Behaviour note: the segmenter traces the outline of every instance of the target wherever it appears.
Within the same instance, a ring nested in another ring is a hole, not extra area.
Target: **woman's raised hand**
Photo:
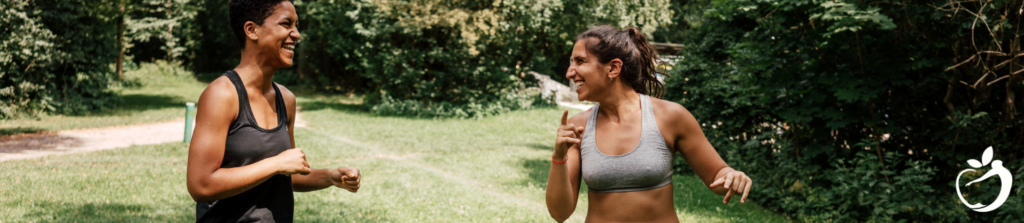
[[[734,170],[721,177],[708,186],[714,188],[721,186],[729,190],[728,191],[724,198],[723,203],[728,203],[732,196],[738,194],[742,194],[740,203],[745,203],[752,185],[752,180],[744,172]]]
[[[288,175],[297,174],[308,175],[311,171],[310,167],[306,160],[305,154],[301,149],[297,148],[293,148],[285,151],[281,153],[276,156],[269,158],[273,159],[279,168],[278,174]]]
[[[565,110],[561,119],[561,123],[557,130],[556,137],[555,153],[553,158],[562,159],[564,158],[570,148],[580,149],[579,148],[584,130],[585,130],[583,126],[578,127],[567,121],[568,110]]]

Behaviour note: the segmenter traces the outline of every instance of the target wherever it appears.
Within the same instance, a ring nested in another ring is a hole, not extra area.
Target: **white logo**
[[[958,174],[956,181],[956,191],[961,201],[968,207],[978,212],[988,212],[996,209],[1002,205],[1007,199],[1012,186],[1012,175],[1009,170],[1008,170],[1002,166],[1002,161],[998,160],[992,161],[993,155],[993,150],[990,145],[983,153],[981,162],[975,159],[971,159],[967,161],[969,165],[975,168],[980,168],[987,165],[991,162],[993,168],[981,177],[964,185],[965,186],[969,186],[974,183],[983,181],[995,175],[999,176],[1001,183],[1001,190],[996,199],[992,204],[986,205],[981,205],[980,203],[970,204],[968,202],[961,194],[959,180],[962,174],[966,172],[972,172],[976,169],[965,169]]]

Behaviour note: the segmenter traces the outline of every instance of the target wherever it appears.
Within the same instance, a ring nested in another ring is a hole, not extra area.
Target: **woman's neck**
[[[628,114],[640,110],[640,96],[636,91],[629,87],[622,86],[622,87],[613,88],[618,90],[610,92],[610,94],[605,97],[600,101],[599,112],[607,116],[614,122],[618,122],[621,115]]]
[[[257,53],[247,53],[243,51],[240,64],[234,69],[239,75],[242,81],[245,86],[254,86],[259,87],[261,93],[267,93],[272,89],[273,77],[277,69],[277,68],[269,65],[265,61],[259,60],[263,57]]]

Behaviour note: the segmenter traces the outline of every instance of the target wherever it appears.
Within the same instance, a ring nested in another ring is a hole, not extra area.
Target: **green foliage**
[[[195,8],[180,7],[179,15],[195,15],[186,17],[182,16],[176,17],[181,19],[178,23],[180,28],[177,46],[186,48],[179,59],[186,66],[196,73],[214,72],[220,74],[238,65],[240,58],[240,49],[228,23],[229,18],[228,14],[229,10],[227,1],[215,0],[190,0],[189,6],[195,6]]]
[[[197,15],[202,8],[203,0],[121,0],[125,6],[125,42],[126,54],[132,55],[136,62],[151,62],[158,59],[173,61],[184,60],[191,61],[189,56],[195,56],[196,51],[186,52],[189,48],[199,50],[197,45],[202,33],[196,28]],[[225,48],[224,51],[235,52]],[[190,52],[194,55],[184,55]],[[226,5],[222,1],[217,3]],[[200,35],[198,39],[195,35]]]
[[[551,70],[559,56],[569,51],[576,34],[597,23],[609,23],[624,26],[638,26],[649,33],[669,21],[671,14],[664,6],[668,1],[646,1],[626,3],[611,1],[564,2],[555,0],[491,1],[393,1],[361,0],[357,1],[308,1],[296,2],[303,20],[305,41],[299,47],[300,63],[297,74],[301,77],[311,76],[320,89],[331,89],[333,85],[352,91],[365,91],[371,110],[378,114],[454,117],[484,116],[527,107],[521,102],[533,99],[515,96],[526,95],[519,90],[534,83],[524,78],[526,69],[561,75]]]
[[[674,5],[686,29],[658,34],[688,47],[669,74],[666,98],[687,106],[701,122],[707,137],[732,166],[749,174],[760,184],[750,195],[766,207],[788,215],[792,219],[809,222],[882,221],[984,221],[1014,218],[1024,212],[1019,202],[1009,202],[992,213],[980,214],[961,205],[953,188],[957,172],[968,167],[965,160],[980,157],[982,149],[993,145],[997,158],[1020,175],[1024,126],[1018,111],[1024,107],[1013,93],[1022,90],[1022,66],[1011,62],[1021,51],[1018,30],[1006,28],[1019,25],[1021,1],[1004,1],[957,3],[942,1],[832,1],[828,0],[732,1],[709,0]],[[999,186],[973,188],[970,198],[982,203],[991,203]],[[1019,188],[1010,197],[1021,197]]]
[[[650,36],[658,27],[670,24],[673,14],[667,0],[649,0],[633,2],[598,0],[564,2],[560,0],[456,1],[311,0],[294,2],[301,17],[303,35],[294,67],[282,70],[279,80],[304,86],[327,93],[357,93],[366,95],[369,108],[378,114],[453,117],[483,116],[530,107],[533,93],[523,92],[535,83],[525,72],[536,71],[561,79],[562,69],[552,69],[570,49],[576,34],[599,24],[639,27]],[[238,49],[226,22],[228,9],[223,1],[201,0],[121,0],[5,1],[3,29],[15,34],[3,37],[2,61],[4,70],[0,94],[5,104],[1,116],[7,118],[20,114],[39,114],[43,112],[80,113],[114,106],[118,100],[105,89],[109,86],[135,86],[132,82],[112,83],[110,64],[117,58],[118,20],[124,24],[125,65],[162,60],[180,62],[196,73],[222,72],[238,64]]]
[[[45,113],[78,114],[113,107],[119,103],[119,99],[106,89],[114,77],[108,66],[116,54],[112,29],[112,9],[101,1],[87,0],[48,0],[26,1],[17,0],[0,3],[3,13],[0,17],[0,32],[5,33],[0,39],[0,106],[0,118],[7,119],[25,115],[37,115]]]

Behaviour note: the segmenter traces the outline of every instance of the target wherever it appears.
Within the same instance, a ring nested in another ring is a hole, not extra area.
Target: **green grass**
[[[84,115],[53,115],[11,120],[0,120],[0,135],[8,135],[37,132],[134,124],[165,121],[183,117],[185,111],[184,102],[196,102],[207,84],[196,80],[191,73],[178,66],[161,61],[155,63],[144,63],[134,70],[129,70],[124,73],[125,87],[116,86],[111,89],[121,96],[124,103],[117,108],[94,112]]]
[[[296,221],[301,222],[552,222],[545,208],[544,193],[550,156],[551,135],[561,111],[553,108],[526,110],[477,120],[423,119],[373,116],[359,109],[358,99],[340,97],[314,98],[300,97],[299,102],[309,127],[295,129],[297,146],[304,149],[313,168],[327,168],[345,165],[360,167],[364,177],[362,189],[355,195],[339,188],[296,194]],[[187,148],[180,142],[160,145],[143,146],[89,153],[0,162],[0,222],[79,222],[142,221],[177,222],[194,220],[194,206],[184,185]],[[753,204],[721,204],[721,197],[713,194],[694,176],[675,176],[675,203],[680,219],[685,222],[781,222],[786,220]],[[576,210],[569,222],[582,222],[586,214],[587,200],[585,191]]]
[[[374,116],[362,110],[359,97],[300,97],[298,101],[309,127],[296,129],[296,145],[304,150],[312,167],[329,168],[343,165],[360,167],[364,177],[362,189],[355,195],[339,188],[296,194],[296,220],[300,222],[552,222],[545,207],[544,192],[550,160],[552,136],[562,110],[554,108],[539,108],[475,120],[443,119],[420,119]],[[184,188],[187,146],[179,142],[86,153],[0,162],[0,222],[173,222],[194,221],[194,204]],[[186,71],[164,63],[143,64],[139,69],[126,73],[126,83],[144,86],[116,88],[125,100],[125,105],[113,110],[82,116],[51,116],[33,120],[0,121],[0,134],[57,130],[162,121],[183,117],[183,102],[196,100],[205,86]],[[721,197],[707,190],[696,176],[674,176],[674,196],[677,213],[682,222],[784,222],[784,218],[766,211],[755,204],[721,204]],[[587,200],[585,184],[578,206],[569,222],[582,222],[586,214]]]

